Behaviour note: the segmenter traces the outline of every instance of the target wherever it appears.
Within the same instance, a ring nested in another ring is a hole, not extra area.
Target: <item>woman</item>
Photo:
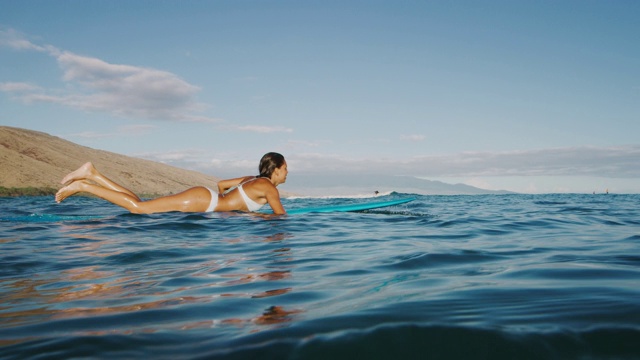
[[[110,180],[102,174],[89,162],[64,177],[61,183],[66,185],[57,192],[55,198],[58,203],[79,192],[87,192],[120,206],[134,213],[144,214],[175,211],[186,212],[197,212],[256,211],[268,203],[275,214],[285,214],[278,191],[276,187],[285,182],[288,173],[286,161],[283,156],[277,153],[267,153],[262,157],[259,167],[260,175],[218,181],[218,194],[208,188],[200,186],[191,188],[181,193],[144,201],[131,191]]]

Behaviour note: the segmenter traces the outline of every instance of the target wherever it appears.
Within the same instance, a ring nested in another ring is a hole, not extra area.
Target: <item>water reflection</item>
[[[224,283],[222,285],[230,286],[249,283],[260,280],[271,281],[281,280],[290,277],[290,270],[284,271],[272,271],[260,274],[226,274],[222,277],[228,277],[233,278],[236,280],[231,280]]]
[[[182,329],[209,328],[222,325],[247,326],[267,326],[295,321],[295,314],[303,313],[304,309],[290,309],[277,303],[277,298],[295,291],[289,280],[294,276],[291,263],[294,258],[291,247],[281,245],[294,237],[286,232],[262,237],[255,236],[222,240],[221,243],[247,245],[247,253],[226,253],[226,249],[212,252],[207,241],[192,241],[185,247],[193,250],[178,257],[180,265],[152,258],[133,264],[125,262],[147,251],[155,251],[152,239],[140,246],[145,240],[135,239],[137,246],[131,246],[131,239],[101,234],[102,224],[82,224],[62,225],[58,227],[64,239],[51,247],[52,255],[45,270],[27,277],[0,280],[0,294],[4,307],[0,308],[1,329],[62,319],[76,319],[153,310],[188,310],[190,305],[201,304],[213,306],[212,313],[224,313],[220,307],[232,306],[240,299],[256,299],[259,313],[252,316],[247,308],[247,316],[220,318],[204,321],[158,321],[146,318],[143,323],[120,323],[121,318],[111,318],[116,324],[101,325],[108,329],[96,329],[86,323],[69,323],[77,327],[73,332],[86,335],[123,334],[135,332],[154,332],[163,329]],[[111,256],[124,254],[121,266],[116,266]],[[257,251],[254,245],[258,243],[277,244]],[[263,299],[273,299],[274,303],[265,309]],[[267,291],[259,285],[266,282],[273,283]],[[205,260],[199,250],[205,246],[208,250]],[[62,270],[56,270],[58,261],[64,267],[75,266]],[[235,291],[239,286],[247,291]],[[274,283],[287,281],[283,286]]]
[[[269,281],[281,281],[291,279],[293,275],[293,267],[292,263],[294,259],[291,247],[280,247],[261,253],[255,252],[254,259],[269,259],[270,261],[261,260],[260,267],[270,269],[265,272],[254,272],[246,274],[240,273],[232,273],[223,275],[223,277],[234,279],[225,282],[224,286],[234,286],[256,282]],[[303,313],[305,309],[286,309],[281,305],[272,305],[256,316],[249,318],[229,318],[220,320],[217,324],[238,326],[253,325],[263,326],[287,323],[295,320],[295,314]],[[244,294],[234,293],[224,293],[224,297],[243,297],[248,296],[254,299],[261,299],[281,296],[293,292],[294,287],[289,286],[253,293]],[[293,234],[283,233],[278,233],[264,238],[249,239],[249,241],[258,241],[268,243],[281,243],[293,238]],[[227,242],[236,244],[241,243],[245,239],[232,239]],[[191,324],[189,328],[201,325]],[[259,331],[258,328],[251,331]]]

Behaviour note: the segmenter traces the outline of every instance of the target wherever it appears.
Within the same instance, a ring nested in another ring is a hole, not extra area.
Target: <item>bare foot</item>
[[[61,184],[67,184],[73,181],[81,180],[90,178],[94,172],[95,169],[91,162],[87,162],[79,168],[72,172],[67,175],[62,179]]]
[[[64,200],[68,197],[77,193],[78,192],[82,191],[82,186],[83,188],[84,182],[82,181],[73,181],[72,183],[58,190],[58,191],[55,196],[55,199],[57,203],[59,203]]]

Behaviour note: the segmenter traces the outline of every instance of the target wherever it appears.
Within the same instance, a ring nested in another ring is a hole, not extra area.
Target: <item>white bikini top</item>
[[[256,177],[238,185],[237,188],[247,207],[247,208],[250,212],[254,212],[262,208],[264,205],[256,202],[247,196],[245,192],[242,187],[243,187],[243,185],[247,183],[255,180],[259,178],[260,177]],[[233,190],[234,189],[231,189],[226,192],[227,193]]]

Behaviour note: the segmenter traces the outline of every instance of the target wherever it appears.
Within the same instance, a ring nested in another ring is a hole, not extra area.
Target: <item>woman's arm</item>
[[[231,179],[221,180],[217,183],[218,189],[219,194],[223,194],[228,190],[234,187],[239,185],[241,183],[251,179],[255,177],[252,176],[248,176],[244,177]]]
[[[267,190],[265,196],[267,200],[268,205],[269,204],[273,211],[273,213],[279,215],[286,214],[286,212],[281,202],[279,192],[276,187],[272,187],[271,189]]]

